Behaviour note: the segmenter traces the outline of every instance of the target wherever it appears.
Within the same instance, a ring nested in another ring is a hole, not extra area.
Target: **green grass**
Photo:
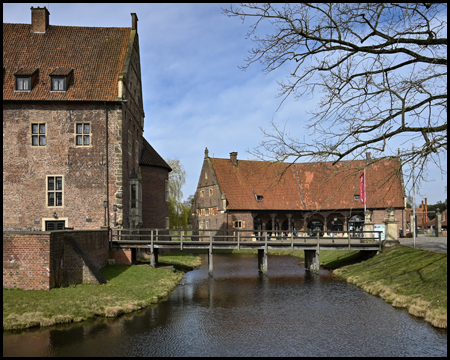
[[[48,291],[38,290],[3,289],[3,330],[19,329],[35,326],[46,326],[61,323],[82,321],[97,316],[113,317],[147,307],[167,297],[180,281],[183,273],[177,269],[189,270],[196,266],[200,265],[201,259],[197,256],[186,254],[171,254],[169,255],[160,255],[160,267],[152,268],[145,264],[127,266],[123,265],[113,265],[107,266],[100,270],[108,283],[100,285],[83,284],[62,288],[56,288]]]
[[[396,307],[404,307],[413,315],[424,318],[434,326],[443,328],[447,328],[447,254],[438,253],[430,251],[403,246],[398,246],[386,250],[374,257],[362,262],[337,269],[334,273],[368,292],[381,297],[386,301]]]

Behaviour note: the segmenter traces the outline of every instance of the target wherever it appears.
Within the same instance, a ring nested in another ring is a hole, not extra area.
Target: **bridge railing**
[[[263,242],[267,243],[280,242],[300,243],[335,244],[349,244],[359,243],[378,244],[381,250],[381,231],[303,231],[271,230],[222,229],[201,229],[193,231],[150,228],[113,228],[111,231],[111,241],[126,242],[158,243],[170,241],[170,242],[179,241],[182,249],[183,242],[237,242],[238,244],[248,242]]]

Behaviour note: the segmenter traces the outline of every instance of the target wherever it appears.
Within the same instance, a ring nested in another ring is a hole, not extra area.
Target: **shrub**
[[[413,233],[410,232],[406,234],[405,237],[406,238],[413,238]]]

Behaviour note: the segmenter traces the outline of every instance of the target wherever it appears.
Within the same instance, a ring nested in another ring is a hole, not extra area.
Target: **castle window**
[[[63,207],[63,177],[61,176],[52,175],[47,177],[47,207]]]
[[[212,187],[210,190],[209,188],[209,196],[213,196],[214,191],[213,191]]]
[[[30,91],[31,89],[31,77],[16,77],[16,91]]]
[[[360,199],[360,195],[354,195],[354,200],[359,200]]]
[[[66,78],[62,77],[52,77],[51,82],[51,91],[66,91]]]
[[[243,221],[237,220],[239,221],[234,221],[233,224],[233,228],[245,228],[245,221]]]
[[[131,208],[136,208],[136,201],[137,197],[136,190],[136,184],[132,184],[131,187]]]
[[[54,70],[49,74],[51,79],[50,83],[51,89],[51,91],[67,91],[73,69],[71,68],[57,68]]]
[[[91,144],[90,137],[91,136],[90,129],[90,124],[88,123],[76,123],[76,134],[75,138],[76,142],[75,145],[78,146],[88,146]]]
[[[32,123],[31,126],[31,145],[34,146],[45,146],[46,144],[46,124],[44,123]]]
[[[208,174],[209,173],[205,172],[205,179],[208,179]]]
[[[28,92],[32,90],[33,84],[35,84],[37,80],[37,77],[39,68],[23,68],[23,67],[14,73],[15,79],[15,90],[18,91]]]
[[[201,190],[200,193],[200,197],[204,197],[204,190]]]

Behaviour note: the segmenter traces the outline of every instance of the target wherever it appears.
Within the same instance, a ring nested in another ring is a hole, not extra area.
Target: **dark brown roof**
[[[21,68],[12,75],[23,76],[30,76],[32,75],[40,69],[34,66],[32,67],[23,67]]]
[[[132,28],[77,27],[69,26],[56,26],[50,25],[45,33],[30,33],[31,25],[27,24],[11,24],[3,23],[3,63],[4,69],[3,100],[72,100],[111,101],[116,100],[118,93],[118,77],[122,73],[124,61]],[[14,92],[14,76],[21,68],[28,69],[34,69],[39,68],[39,80],[30,92]],[[67,92],[50,92],[50,73],[54,72],[56,68],[67,70],[73,68],[73,78]]]
[[[237,166],[233,165],[229,159],[210,158],[221,192],[225,194],[229,209],[242,210],[284,210],[288,209],[303,210],[365,209],[359,200],[354,200],[354,195],[359,195],[359,176],[363,171],[365,161],[350,161],[342,162],[334,166],[330,162],[318,163],[301,163],[290,166],[284,163],[274,163],[255,161],[239,160]],[[390,178],[386,179],[386,175],[398,169],[400,163],[395,159],[378,161],[366,168],[366,176],[367,208],[403,207],[404,203],[401,177],[398,172]],[[262,196],[262,201],[257,201],[256,196]]]
[[[48,75],[53,76],[66,76],[70,74],[73,70],[73,68],[61,68],[57,67],[56,69],[49,73],[51,74]]]
[[[143,144],[141,154],[140,165],[144,165],[155,166],[163,167],[169,169],[169,172],[173,170],[170,167],[165,161],[148,142],[144,137],[143,139]]]

